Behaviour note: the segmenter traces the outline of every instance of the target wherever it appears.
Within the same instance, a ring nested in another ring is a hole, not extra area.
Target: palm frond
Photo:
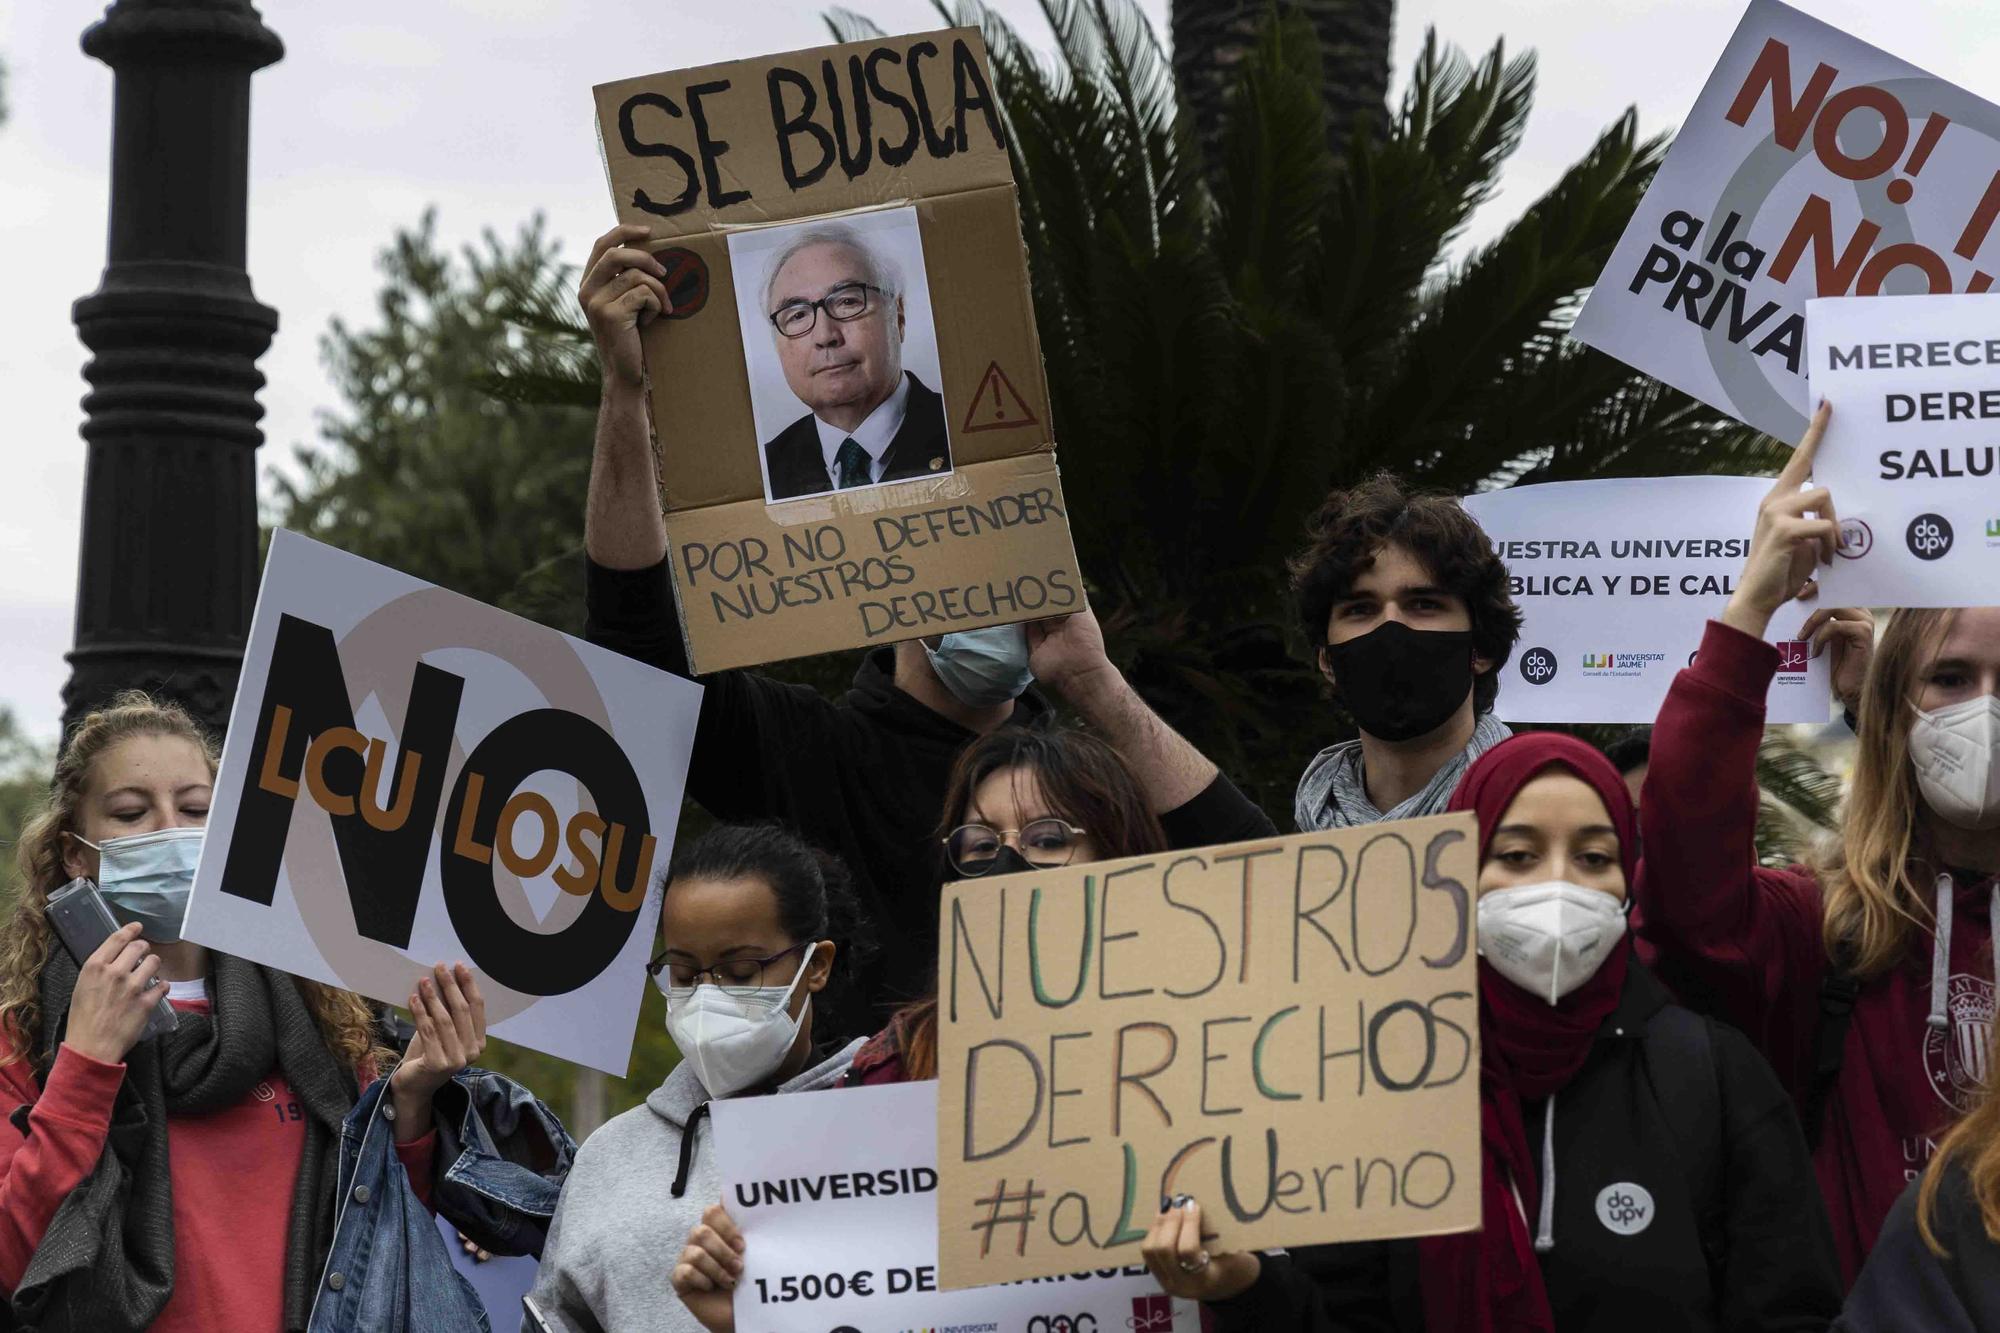
[[[1421,469],[1482,431],[1498,397],[1510,391],[1514,372],[1546,355],[1557,332],[1556,313],[1596,279],[1658,164],[1652,145],[1635,144],[1635,119],[1628,113],[1548,192],[1497,238],[1424,296],[1419,311],[1386,365],[1378,355],[1373,390],[1359,408],[1355,434],[1376,444],[1383,459],[1413,459]]]
[[[1291,13],[1269,23],[1245,61],[1230,102],[1231,118],[1219,137],[1223,160],[1212,176],[1217,180],[1212,241],[1221,265],[1240,297],[1258,300],[1293,291],[1319,251],[1318,222],[1335,171],[1324,137],[1317,36],[1307,19]]]
[[[844,7],[835,7],[826,11],[823,18],[833,42],[838,44],[882,38],[887,35],[872,19]]]

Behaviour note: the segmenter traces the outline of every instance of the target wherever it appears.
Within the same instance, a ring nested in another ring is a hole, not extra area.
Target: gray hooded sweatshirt
[[[709,1098],[690,1062],[682,1061],[642,1105],[613,1118],[589,1136],[576,1154],[546,1241],[531,1298],[553,1333],[625,1333],[629,1330],[703,1333],[671,1287],[670,1275],[687,1236],[707,1207],[723,1199],[706,1108]],[[775,1089],[778,1094],[838,1087],[863,1041],[857,1040]],[[690,1117],[695,1124],[688,1153],[682,1153]],[[540,1333],[531,1320],[523,1319],[522,1333]],[[677,1198],[672,1188],[684,1172],[684,1188]]]

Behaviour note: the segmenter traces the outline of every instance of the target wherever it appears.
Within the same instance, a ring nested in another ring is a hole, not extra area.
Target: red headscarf
[[[1522,1118],[1521,1101],[1545,1098],[1566,1085],[1587,1059],[1597,1032],[1621,999],[1631,949],[1630,934],[1622,938],[1593,977],[1552,1007],[1479,962],[1480,997],[1483,1230],[1420,1241],[1428,1333],[1553,1333],[1554,1321],[1527,1220],[1539,1210],[1539,1183]],[[1590,745],[1564,734],[1530,733],[1513,737],[1483,754],[1465,774],[1448,804],[1452,811],[1471,810],[1477,814],[1479,859],[1483,865],[1495,831],[1523,786],[1547,769],[1558,766],[1589,784],[1601,799],[1617,834],[1628,894],[1636,882],[1638,859],[1637,819],[1628,791],[1613,765]]]

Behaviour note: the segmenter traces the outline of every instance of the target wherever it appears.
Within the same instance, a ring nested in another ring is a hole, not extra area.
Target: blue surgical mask
[[[1026,631],[1022,625],[1013,624],[945,634],[936,650],[925,646],[929,660],[941,684],[961,702],[972,707],[994,706],[1017,699],[1033,681]]]
[[[155,943],[179,942],[206,830],[199,827],[175,827],[142,834],[109,838],[99,845],[79,836],[77,840],[100,852],[99,890],[112,915],[122,924],[141,923],[144,938]]]

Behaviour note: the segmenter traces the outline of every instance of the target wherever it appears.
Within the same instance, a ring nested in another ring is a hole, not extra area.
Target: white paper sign
[[[249,639],[185,930],[198,943],[390,1003],[405,1004],[420,974],[435,961],[461,960],[476,969],[493,1035],[623,1076],[626,1068],[659,904],[649,883],[669,862],[701,692],[698,685],[283,530],[274,534]]]
[[[739,1333],[826,1333],[833,1330],[930,1330],[940,1333],[1195,1333],[1201,1326],[1198,1304],[1169,1299],[1140,1266],[943,1293],[937,1285],[937,1083],[926,1082],[723,1100],[711,1103],[718,1169],[725,1184],[723,1201],[745,1237],[744,1267],[733,1308]]]
[[[2000,602],[2000,488],[1995,485],[2000,451],[2000,304],[1988,295],[1814,300],[1809,306],[1811,390],[1834,410],[1814,461],[1814,483],[1828,487],[1842,528],[1838,558],[1820,573],[1821,596],[1828,605],[1942,607],[1983,606]]]
[[[1775,0],[1753,0],[1577,320],[1574,336],[1786,442],[1797,443],[1809,417],[1804,319],[1808,297],[1985,291],[2000,269],[2000,108]],[[1881,29],[1893,31],[1893,10],[1882,9]]]
[[[1511,592],[1525,619],[1516,650],[1502,671],[1495,715],[1512,723],[1652,723],[1675,674],[1693,660],[1708,620],[1721,615],[1743,565],[1759,502],[1772,488],[1769,478],[1698,476],[1692,477],[1588,480],[1517,487],[1468,497],[1463,502],[1493,540],[1509,571]],[[1829,708],[1828,658],[1811,659],[1807,645],[1792,638],[1809,612],[1790,606],[1771,624],[1771,640],[1780,650],[1780,667],[1768,693],[1768,722],[1826,722]]]

